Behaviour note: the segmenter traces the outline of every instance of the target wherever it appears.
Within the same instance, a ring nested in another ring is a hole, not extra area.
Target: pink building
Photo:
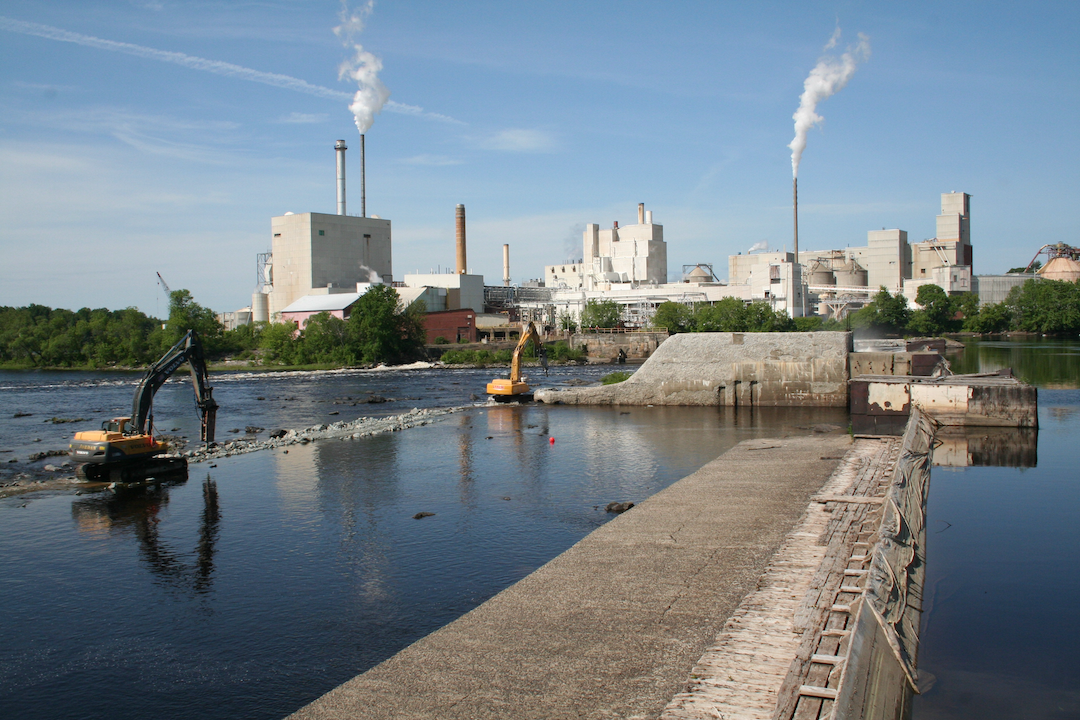
[[[282,322],[291,322],[302,330],[311,316],[324,312],[346,321],[350,316],[352,308],[361,296],[360,292],[319,295],[306,295],[295,301],[282,310],[280,316]]]

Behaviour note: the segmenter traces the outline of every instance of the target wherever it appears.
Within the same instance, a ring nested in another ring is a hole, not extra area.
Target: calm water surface
[[[37,494],[0,501],[0,718],[275,718],[283,716],[471,609],[544,563],[611,518],[602,508],[612,500],[641,501],[746,438],[798,432],[823,421],[847,426],[846,413],[834,411],[734,411],[712,408],[579,408],[539,406],[470,408],[425,427],[360,440],[327,441],[193,465],[187,482],[132,494]],[[395,414],[416,406],[467,405],[494,373],[487,370],[214,377],[221,436],[233,427],[298,427],[368,414]],[[22,457],[37,449],[65,446],[71,432],[127,410],[136,378],[101,374],[0,374],[0,447]],[[197,424],[189,387],[173,382],[157,396],[157,426],[196,436]],[[595,379],[611,368],[554,369],[548,383]],[[383,405],[351,404],[372,392],[396,399]],[[88,419],[81,424],[53,425],[53,417]]]
[[[1080,445],[1080,342],[1035,339],[1022,341],[971,342],[961,357],[952,359],[953,370],[972,372],[1012,367],[1020,377],[1039,386],[1039,430],[1037,434],[1037,459],[1028,451],[1012,454],[1011,461],[1024,467],[934,467],[928,503],[927,590],[918,668],[926,689],[913,706],[916,720],[955,718],[1080,718],[1080,661],[1077,657],[1080,628],[1080,478],[1077,461]],[[1016,436],[1018,444],[1027,446],[1030,440]]]

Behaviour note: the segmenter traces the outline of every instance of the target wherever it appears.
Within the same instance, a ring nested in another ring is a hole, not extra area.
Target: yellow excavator
[[[143,480],[150,475],[186,471],[187,461],[181,457],[162,457],[169,449],[168,444],[154,438],[152,408],[154,395],[170,376],[185,362],[189,363],[198,407],[201,414],[201,442],[212,443],[214,439],[217,405],[213,398],[202,346],[195,331],[189,330],[184,337],[151,366],[136,388],[131,416],[114,418],[103,422],[100,431],[78,431],[69,446],[69,456],[80,465],[75,473],[84,479],[125,483]]]
[[[510,379],[495,379],[487,384],[487,393],[497,401],[531,400],[532,396],[529,385],[523,381],[521,374],[521,358],[528,343],[532,342],[537,351],[542,366],[546,372],[548,366],[545,347],[538,331],[534,323],[530,321],[525,327],[512,356]]]

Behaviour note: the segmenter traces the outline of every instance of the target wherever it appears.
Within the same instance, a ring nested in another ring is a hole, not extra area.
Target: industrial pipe
[[[798,235],[798,224],[797,201],[797,178],[793,178],[793,202],[794,224],[794,246],[795,264],[799,264]]]
[[[346,215],[345,166],[345,151],[348,149],[344,140],[337,140],[335,146],[337,157],[337,215]]]

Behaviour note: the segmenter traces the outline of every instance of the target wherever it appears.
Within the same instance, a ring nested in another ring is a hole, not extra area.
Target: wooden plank
[[[816,697],[833,700],[837,697],[837,690],[828,688],[806,685],[802,685],[799,690],[800,695],[811,697]]]

